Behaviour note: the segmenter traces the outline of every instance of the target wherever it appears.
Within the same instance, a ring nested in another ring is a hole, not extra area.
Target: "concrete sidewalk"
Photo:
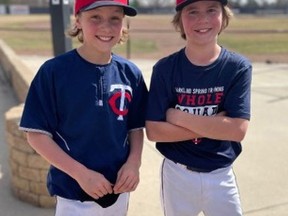
[[[247,136],[243,144],[243,152],[236,161],[234,166],[240,190],[244,211],[244,215],[253,216],[288,216],[288,161],[287,157],[288,147],[287,143],[288,135],[288,120],[286,112],[288,105],[288,65],[282,64],[265,64],[255,63],[254,66],[252,90],[252,118]],[[146,139],[143,154],[143,161],[141,171],[141,181],[138,188],[131,196],[128,216],[158,216],[163,215],[160,204],[159,187],[159,169],[162,157],[155,149],[153,144]],[[38,215],[45,216],[50,216],[54,215],[54,209],[41,209],[22,202],[13,197],[10,191],[7,147],[5,143],[3,123],[0,128],[1,138],[0,149],[0,216],[34,216]],[[3,115],[10,107],[17,105],[17,101],[5,81],[1,71],[0,103],[1,119],[4,123]],[[148,86],[154,60],[139,60],[135,59],[134,61],[142,70]],[[46,58],[40,58],[36,56],[21,56],[22,59],[31,69],[36,71]]]

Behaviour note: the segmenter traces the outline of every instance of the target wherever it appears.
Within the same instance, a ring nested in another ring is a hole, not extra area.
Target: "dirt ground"
[[[131,18],[127,21],[127,26],[129,22],[130,30],[130,38],[132,45],[134,40],[146,40],[152,41],[155,46],[154,50],[150,51],[143,50],[143,52],[139,51],[135,52],[131,52],[130,58],[154,59],[158,59],[168,55],[180,49],[185,46],[185,41],[180,37],[180,33],[176,32],[171,22],[172,15],[169,20],[168,16],[157,15],[153,15],[152,19],[148,16],[138,16]],[[246,55],[251,61],[255,62],[278,63],[288,63],[288,52],[287,54],[259,55]],[[36,29],[44,31],[50,31],[50,24],[49,19],[45,21],[41,21],[29,22],[26,25],[27,29]],[[42,50],[37,50],[37,54],[42,55],[51,55],[53,50],[48,50],[40,49]],[[26,50],[20,50],[16,53],[23,54],[35,54],[35,49],[34,51]],[[127,49],[123,49],[126,51],[122,51],[121,55],[127,56]],[[123,46],[128,46],[124,44]]]

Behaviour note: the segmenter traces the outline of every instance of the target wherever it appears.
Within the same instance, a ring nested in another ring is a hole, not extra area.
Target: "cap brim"
[[[188,1],[181,3],[183,4],[178,4],[180,5],[176,6],[176,11],[180,11],[181,10],[186,6],[192,3],[200,1],[201,0],[186,0]],[[217,1],[221,3],[223,4],[221,5],[226,5],[228,4],[228,0],[209,0],[212,1]]]
[[[80,10],[81,12],[90,10],[94,9],[98,7],[109,6],[118,6],[123,7],[124,11],[124,14],[128,16],[136,16],[137,14],[137,10],[134,8],[130,6],[124,5],[117,2],[107,1],[98,1],[100,2],[95,2],[88,6],[83,8]]]

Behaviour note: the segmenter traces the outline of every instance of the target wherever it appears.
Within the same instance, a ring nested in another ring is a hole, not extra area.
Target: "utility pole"
[[[70,20],[71,10],[69,2],[69,0],[50,0],[50,14],[51,20],[52,34],[53,46],[54,56],[56,56],[60,54],[62,54],[72,49],[72,42],[71,38],[66,37],[65,32],[70,25]]]

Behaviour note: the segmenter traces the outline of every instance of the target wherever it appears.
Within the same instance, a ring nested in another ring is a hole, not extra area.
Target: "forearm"
[[[34,133],[28,132],[27,134],[27,138],[28,142],[35,151],[39,154],[52,165],[57,168],[61,170],[71,176],[72,178],[77,179],[81,173],[88,169],[87,168],[71,157],[62,150],[49,136],[39,133]]]
[[[167,119],[171,123],[195,132],[201,134],[201,136],[213,139],[221,140],[242,141],[246,133],[248,126],[248,120],[237,118],[232,118],[224,116],[200,116],[194,115],[181,111],[174,109],[172,109],[167,112]]]
[[[189,140],[202,137],[198,134],[192,131],[179,126],[177,126],[167,122],[146,121],[146,130],[148,139],[155,142],[175,142],[180,141]]]
[[[143,129],[139,129],[141,130],[135,130],[130,132],[129,134],[130,152],[129,156],[127,160],[128,163],[131,163],[136,164],[140,169],[141,164],[142,154],[144,138],[144,134]]]
[[[117,179],[113,189],[115,194],[134,191],[139,183],[140,179],[140,174],[139,170],[141,165],[141,161],[143,146],[144,138],[143,129],[139,129],[141,130],[134,130],[130,132],[129,133],[130,153],[127,160],[118,172]]]

